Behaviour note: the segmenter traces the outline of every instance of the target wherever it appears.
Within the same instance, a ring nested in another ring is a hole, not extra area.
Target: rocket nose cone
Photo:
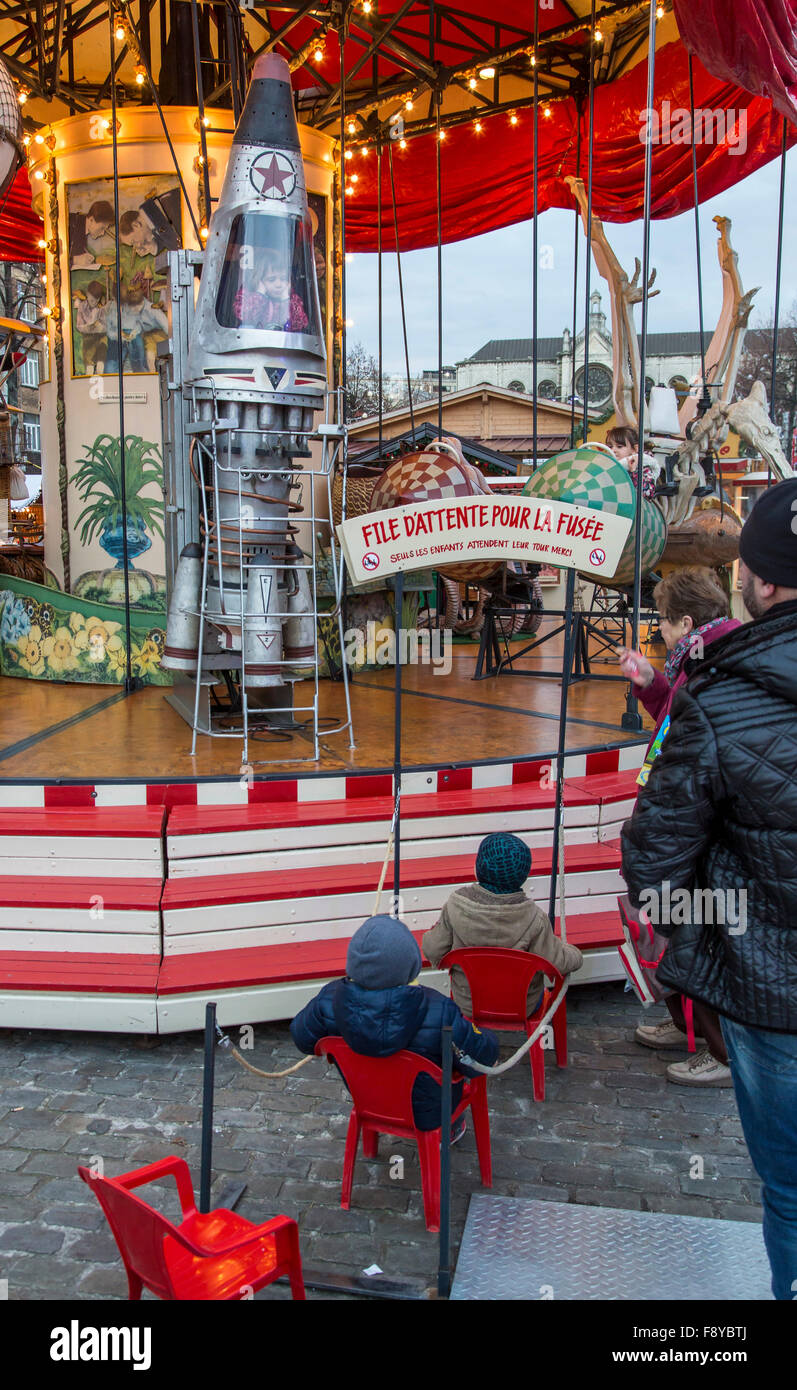
[[[286,60],[275,52],[271,52],[257,57],[253,68],[252,80],[273,80],[283,82],[290,85],[291,79],[290,69]]]

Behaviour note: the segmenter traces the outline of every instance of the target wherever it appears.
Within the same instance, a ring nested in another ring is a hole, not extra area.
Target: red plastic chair
[[[297,1225],[293,1220],[281,1215],[259,1226],[221,1207],[206,1214],[197,1213],[188,1165],[183,1158],[171,1157],[114,1178],[96,1177],[86,1167],[78,1167],[79,1176],[91,1187],[103,1209],[126,1267],[130,1300],[140,1299],[144,1285],[162,1300],[232,1300],[245,1298],[283,1275],[288,1275],[294,1299],[305,1299]],[[132,1193],[131,1189],[172,1175],[175,1177],[183,1218],[177,1226]]]
[[[467,978],[472,1000],[472,1020],[476,1026],[498,1031],[524,1030],[528,1038],[554,1000],[564,989],[565,977],[545,959],[524,951],[500,948],[472,947],[451,951],[438,963],[441,970],[459,966]],[[545,1097],[545,1075],[543,1041],[541,1036],[529,1050],[534,1099],[541,1102]],[[557,1065],[564,1068],[567,1064],[566,1000],[562,1000],[552,1020],[552,1025]],[[530,982],[540,972],[554,981],[553,990],[545,984],[539,1006],[531,1016],[527,1016],[527,995]]]
[[[418,1130],[414,1123],[411,1097],[415,1079],[423,1072],[442,1085],[442,1072],[439,1067],[417,1054],[404,1050],[386,1058],[373,1058],[356,1053],[339,1037],[325,1037],[317,1043],[315,1053],[333,1059],[339,1067],[353,1100],[345,1148],[341,1200],[342,1208],[349,1209],[359,1138],[362,1130],[364,1157],[377,1158],[379,1133],[414,1139],[418,1146],[425,1218],[428,1231],[438,1231],[440,1222],[440,1128],[429,1131]],[[469,1107],[472,1112],[482,1185],[492,1186],[491,1148],[485,1076],[465,1080],[462,1099],[452,1112],[452,1119],[458,1119]]]

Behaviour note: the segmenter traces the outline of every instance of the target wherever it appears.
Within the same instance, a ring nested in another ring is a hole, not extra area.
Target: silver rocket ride
[[[314,605],[295,521],[300,510],[301,475],[293,460],[309,456],[308,437],[327,393],[326,360],[304,172],[287,62],[273,53],[258,58],[232,146],[221,193],[210,223],[182,389],[193,402],[191,473],[200,493],[199,536],[182,550],[171,599],[163,665],[177,671],[197,673],[200,618],[203,626],[201,672],[205,684],[222,676],[242,690],[260,689],[259,704],[288,711],[293,703],[292,682],[309,675],[315,652]]]

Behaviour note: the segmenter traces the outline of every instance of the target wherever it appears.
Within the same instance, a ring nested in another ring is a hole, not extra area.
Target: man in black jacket
[[[753,621],[708,647],[705,658],[689,661],[690,679],[673,703],[670,729],[633,814],[622,831],[623,870],[633,905],[644,909],[670,943],[657,973],[662,982],[689,997],[707,1002],[720,1014],[741,1120],[751,1156],[763,1184],[764,1232],[777,1300],[797,1298],[797,478],[768,489],[753,509],[739,539],[742,594]]]

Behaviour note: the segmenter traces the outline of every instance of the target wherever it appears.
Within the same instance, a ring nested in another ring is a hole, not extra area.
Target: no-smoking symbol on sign
[[[362,563],[364,569],[370,572],[375,571],[378,567],[380,562],[378,555],[373,552],[368,552],[363,556]]]

